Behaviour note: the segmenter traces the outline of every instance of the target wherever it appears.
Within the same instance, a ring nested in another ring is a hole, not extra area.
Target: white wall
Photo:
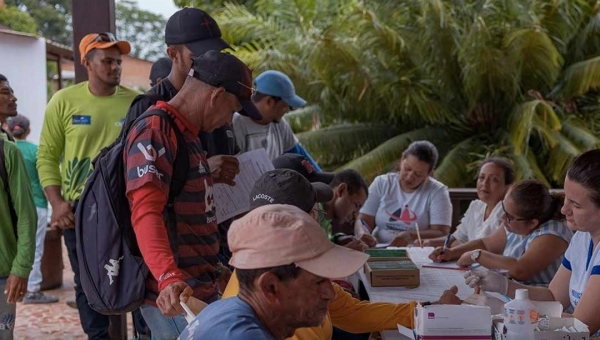
[[[25,36],[14,35],[8,33],[0,32],[0,73],[7,77],[16,95],[19,113],[29,118],[31,122],[31,133],[28,139],[37,144],[39,141],[47,99],[46,60],[46,45],[44,39]]]

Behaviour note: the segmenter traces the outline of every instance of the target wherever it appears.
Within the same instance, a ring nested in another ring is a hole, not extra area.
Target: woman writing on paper
[[[486,159],[480,164],[477,175],[477,193],[478,199],[471,202],[460,224],[451,236],[448,244],[455,247],[468,242],[488,236],[498,229],[501,223],[501,217],[503,213],[501,205],[502,200],[510,186],[514,182],[515,174],[514,168],[510,162],[503,158],[492,157]],[[423,246],[441,246],[444,244],[446,237],[440,237],[423,241]]]
[[[591,150],[577,157],[568,171],[564,184],[565,200],[562,210],[566,217],[567,225],[571,230],[576,231],[569,245],[561,265],[548,288],[525,286],[511,280],[497,273],[485,271],[472,271],[466,273],[466,283],[472,287],[479,286],[486,291],[497,292],[514,298],[516,289],[525,288],[529,290],[529,296],[530,300],[547,301],[560,301],[566,310],[574,309],[573,316],[586,324],[589,328],[591,334],[599,335],[600,325],[600,261],[599,243],[600,242],[600,150]]]
[[[542,183],[536,180],[524,180],[512,186],[501,204],[503,211],[502,219],[503,226],[487,237],[469,242],[463,245],[442,251],[442,247],[436,248],[429,257],[436,262],[458,260],[458,265],[466,267],[477,263],[489,269],[498,269],[507,270],[511,277],[526,284],[547,286],[554,276],[571,239],[572,233],[567,227],[563,216],[560,212],[563,197],[559,195],[551,195],[547,187]]]
[[[408,148],[403,153],[398,172],[377,176],[369,188],[369,194],[367,200],[363,206],[355,223],[355,235],[370,246],[375,246],[377,242],[382,243],[388,243],[392,246],[405,246],[412,243],[419,237],[416,228],[420,229],[420,237],[425,239],[445,236],[450,231],[452,208],[447,187],[431,177],[438,160],[438,152],[434,145],[427,141],[417,141],[410,144]]]

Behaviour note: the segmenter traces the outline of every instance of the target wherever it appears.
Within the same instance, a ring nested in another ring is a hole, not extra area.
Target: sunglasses
[[[105,32],[103,33],[98,33],[94,39],[95,42],[113,42],[117,41],[117,40],[114,34],[110,32]]]
[[[501,206],[505,217],[508,225],[510,225],[513,221],[522,221],[527,220],[529,219],[523,218],[515,218],[509,215],[505,209],[504,203],[502,202],[501,201]]]
[[[251,99],[255,95],[257,91],[256,88],[252,87],[250,87],[238,81],[237,82],[238,84],[250,90],[251,92]]]

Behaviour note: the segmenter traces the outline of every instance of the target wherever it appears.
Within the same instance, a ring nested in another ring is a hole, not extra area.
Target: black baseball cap
[[[276,169],[293,169],[301,174],[311,182],[320,182],[328,184],[331,183],[335,175],[334,173],[317,171],[306,157],[302,155],[290,153],[286,153],[273,160],[273,164]]]
[[[240,60],[234,56],[228,53],[222,53],[216,50],[212,50],[194,58],[193,63],[188,75],[193,77],[209,85],[216,87],[222,87],[228,92],[237,96],[243,108],[240,113],[249,117],[254,120],[261,120],[262,116],[254,104],[251,99],[253,93],[252,82],[252,74],[249,68]]]
[[[149,78],[151,82],[151,86],[157,85],[157,79],[162,79],[166,78],[169,74],[171,70],[172,66],[172,62],[170,58],[164,57],[159,59],[152,65]]]
[[[295,206],[306,212],[310,212],[313,208],[315,203],[324,203],[333,200],[333,191],[327,184],[318,182],[314,183],[310,183],[306,178],[296,171],[288,169],[276,169],[267,172],[259,177],[251,191],[250,196],[250,211],[263,205],[278,204],[286,204]]]
[[[221,31],[215,20],[209,14],[202,10],[195,8],[190,8],[186,7],[176,12],[168,19],[165,30],[165,43],[168,45],[185,45],[197,56],[201,55],[211,50],[219,51],[231,47],[221,37]]]

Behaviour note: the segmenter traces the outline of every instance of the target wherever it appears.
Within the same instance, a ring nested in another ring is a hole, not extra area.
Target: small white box
[[[432,305],[423,307],[419,305],[415,310],[415,327],[414,331],[404,327],[398,326],[400,333],[412,339],[426,340],[429,339],[457,339],[492,340],[492,331],[491,312],[489,307],[485,306],[461,305]]]
[[[538,331],[534,331],[535,340],[590,340],[589,328],[581,321],[575,318],[554,318],[552,317],[548,319],[549,323],[549,329],[552,330]],[[503,322],[497,320],[494,324],[494,340],[506,340],[504,333],[503,335],[504,326]],[[559,329],[564,326],[568,327],[572,326],[578,331],[576,332],[555,331],[554,329]]]

